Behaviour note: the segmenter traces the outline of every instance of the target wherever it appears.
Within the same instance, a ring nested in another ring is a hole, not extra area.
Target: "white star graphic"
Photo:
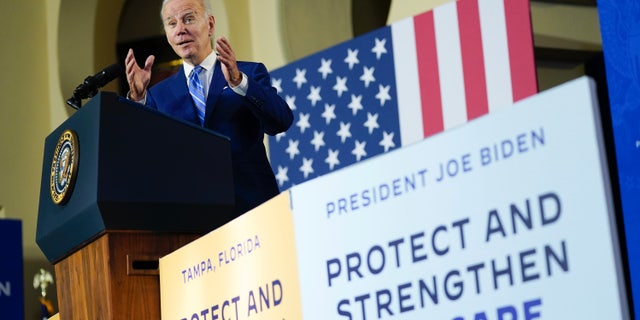
[[[311,144],[314,145],[314,148],[316,152],[321,148],[319,147],[325,146],[324,137],[324,133],[323,131],[319,132],[314,130],[314,138],[311,140]]]
[[[300,152],[298,148],[299,142],[300,141],[296,140],[289,139],[289,144],[286,150],[285,150],[289,155],[291,161],[296,155],[300,154]]]
[[[379,60],[382,54],[388,53],[385,47],[386,42],[386,38],[381,40],[377,38],[375,40],[375,45],[373,49],[372,47],[372,52],[376,53],[376,57],[378,61]]]
[[[298,89],[300,89],[303,84],[307,82],[306,75],[306,69],[301,70],[297,68],[296,69],[296,75],[293,80],[296,84]]]
[[[364,124],[364,126],[368,128],[369,135],[370,134],[377,128],[379,128],[378,119],[378,115],[377,113],[372,115],[371,113],[367,112],[367,120]]]
[[[286,131],[284,132],[282,132],[275,135],[276,141],[277,142],[279,142],[280,141],[282,137],[286,136]]]
[[[312,166],[313,164],[313,158],[309,159],[303,157],[303,165],[300,167],[300,171],[303,172],[304,178],[306,179],[309,175],[310,174],[314,172],[314,170]]]
[[[379,90],[377,94],[375,96],[376,99],[380,100],[380,105],[383,106],[386,101],[387,100],[391,100],[391,98],[389,94],[390,86],[391,85],[385,86],[379,85]]]
[[[291,110],[296,110],[297,108],[295,104],[296,96],[292,96],[286,95],[285,98],[285,100],[288,106],[289,106]]]
[[[356,139],[354,148],[351,152],[356,158],[357,161],[360,161],[362,157],[366,157],[367,154],[365,150],[366,145],[366,141],[361,142],[357,140]]]
[[[383,131],[383,138],[379,143],[379,145],[384,147],[384,152],[386,152],[390,149],[395,147],[395,143],[393,142],[394,132],[388,133],[385,131]]]
[[[359,64],[359,60],[357,56],[359,51],[358,49],[353,50],[349,49],[348,50],[348,54],[346,58],[345,57],[344,62],[349,64],[349,69],[352,70],[354,65],[357,64]]]
[[[320,86],[316,87],[315,86],[311,86],[310,89],[310,93],[307,97],[307,99],[311,101],[312,106],[316,106],[315,105],[317,102],[322,100],[321,96],[320,95],[321,88]]]
[[[375,70],[375,67],[367,68],[369,67],[364,66],[363,69],[363,73],[359,79],[364,82],[366,88],[368,88],[368,86],[371,82],[375,82],[376,79],[375,78],[373,74]]]
[[[348,108],[352,109],[352,112],[354,116],[356,115],[358,111],[363,109],[363,107],[361,103],[362,97],[362,95],[358,96],[356,96],[352,94],[351,97],[351,101],[348,106]]]
[[[338,158],[339,152],[339,150],[336,150],[328,149],[328,155],[326,159],[325,157],[325,164],[326,162],[329,166],[330,170],[333,170],[335,166],[340,164],[340,162]]]
[[[308,112],[307,114],[303,113],[299,113],[299,119],[296,124],[300,129],[300,132],[303,133],[306,129],[311,127],[309,120],[310,115]]]
[[[289,180],[288,175],[288,167],[284,167],[278,166],[277,171],[276,178],[280,187],[282,187],[284,183],[285,182]]]
[[[327,75],[333,73],[331,66],[332,61],[330,58],[329,60],[321,59],[321,67],[317,70],[322,74],[322,78],[325,79],[326,79]]]
[[[272,81],[272,87],[274,87],[277,91],[277,93],[281,93],[283,91],[281,86],[282,80],[283,79],[279,79],[273,78]]]
[[[341,137],[341,141],[343,144],[346,140],[348,138],[352,136],[350,131],[350,127],[351,123],[348,123],[346,124],[342,122],[340,122],[340,128],[338,132],[337,131],[337,135]]]
[[[333,90],[337,91],[338,98],[339,97],[341,97],[342,93],[348,91],[348,89],[346,85],[347,77],[338,77],[340,76],[336,77],[336,84],[333,86]]]
[[[334,103],[333,105],[325,104],[325,109],[321,116],[326,119],[326,124],[329,125],[332,119],[336,119],[336,116],[334,111],[336,107]]]

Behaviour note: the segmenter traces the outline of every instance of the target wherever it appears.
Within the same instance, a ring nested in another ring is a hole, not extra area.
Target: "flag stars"
[[[292,96],[286,95],[285,98],[285,100],[287,104],[291,110],[296,110],[297,108],[295,104],[296,96]]]
[[[362,97],[362,95],[356,96],[352,94],[351,97],[351,101],[347,107],[351,109],[354,116],[356,115],[358,111],[363,109],[363,107],[361,103]]]
[[[376,79],[375,78],[373,74],[375,70],[375,67],[367,68],[369,67],[364,66],[363,69],[363,73],[359,79],[364,82],[365,88],[369,88],[368,87],[371,82],[375,82]]]
[[[290,160],[294,159],[295,156],[299,154],[300,154],[299,147],[298,149],[299,142],[300,141],[296,140],[289,139],[289,144],[285,151],[289,154],[290,158]]]
[[[386,86],[379,85],[379,90],[377,94],[376,93],[375,98],[379,100],[381,106],[384,106],[384,104],[387,100],[391,100],[391,96],[389,94],[390,89],[390,85]]]
[[[296,124],[300,129],[300,132],[303,134],[306,129],[311,127],[309,120],[310,115],[308,112],[307,114],[303,113],[299,113],[299,119]]]
[[[371,113],[367,113],[367,120],[364,124],[364,126],[368,128],[368,130],[369,134],[373,134],[372,133],[375,129],[379,128],[378,120],[378,116],[379,116],[377,113],[372,115]]]
[[[371,51],[375,53],[376,55],[377,60],[379,60],[382,55],[387,53],[387,51],[385,47],[386,43],[386,39],[383,38],[382,40],[375,38],[375,45],[372,49]]]
[[[331,120],[336,119],[335,110],[335,104],[331,105],[327,104],[325,104],[325,108],[324,111],[321,116],[325,119],[326,123],[326,125],[329,125],[331,121]]]
[[[332,61],[331,59],[325,60],[326,59],[321,59],[321,66],[318,70],[318,72],[322,74],[322,78],[325,79],[328,75],[329,74],[333,73],[333,71],[331,67]]]
[[[296,75],[293,80],[296,84],[298,89],[300,89],[303,84],[306,83],[307,83],[306,74],[306,69],[301,70],[301,69],[296,68]]]
[[[279,79],[274,78],[273,80],[272,78],[272,87],[274,87],[277,91],[277,93],[281,93],[283,91],[281,85],[282,81],[283,80],[279,78]]]
[[[313,158],[309,159],[303,157],[303,163],[301,167],[299,169],[302,173],[303,171],[304,178],[307,179],[310,174],[314,172],[313,166]]]
[[[340,122],[340,128],[337,134],[341,138],[341,142],[343,143],[347,140],[345,139],[352,137],[350,130],[351,123],[348,123]]]
[[[384,148],[384,152],[386,152],[390,149],[395,147],[395,143],[393,141],[394,136],[394,132],[388,133],[385,131],[383,131],[383,139],[378,144]]]
[[[348,48],[348,52],[347,57],[343,61],[349,65],[349,69],[352,70],[354,65],[357,64],[359,64],[359,60],[357,56],[359,51],[358,49],[353,50],[349,49]]]
[[[341,97],[342,93],[348,91],[348,89],[346,85],[347,79],[347,77],[338,77],[340,76],[336,77],[336,83],[333,87],[333,90],[337,91],[338,98],[339,97]]]
[[[324,133],[323,131],[319,132],[314,130],[314,137],[311,141],[312,146],[313,145],[316,152],[323,146],[325,146],[324,137]]]
[[[279,142],[280,141],[282,137],[286,136],[286,131],[284,132],[282,132],[275,135],[276,141],[277,142]]]
[[[330,170],[333,170],[335,166],[339,165],[340,163],[339,159],[338,158],[339,154],[339,150],[336,150],[328,149],[328,155],[326,159],[325,157],[325,164],[326,162],[329,166]]]
[[[356,157],[356,161],[360,161],[362,158],[367,156],[367,154],[365,150],[366,145],[366,141],[359,142],[361,141],[356,140],[354,145],[354,149],[350,152]]]
[[[278,183],[278,184],[281,188],[283,186],[285,182],[289,180],[288,175],[288,167],[286,167],[278,166],[277,171],[277,173],[275,177],[277,179]]]
[[[315,106],[317,102],[322,100],[321,96],[320,95],[321,87],[319,86],[311,86],[310,89],[310,93],[307,97],[307,99],[311,101],[311,105],[314,106]]]

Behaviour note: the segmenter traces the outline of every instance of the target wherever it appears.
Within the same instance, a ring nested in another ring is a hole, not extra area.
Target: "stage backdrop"
[[[284,193],[255,209],[160,260],[161,315],[163,319],[211,320],[216,319],[302,319],[293,227],[288,194]]]
[[[23,270],[22,227],[22,223],[20,220],[0,219],[0,319],[24,319],[24,293]]]
[[[629,319],[607,170],[593,82],[586,77],[523,100],[514,106],[408,146],[296,186],[272,200],[160,260],[162,315],[163,320],[247,319],[427,319]]]
[[[637,317],[640,308],[640,196],[640,136],[640,23],[638,19],[640,15],[640,6],[637,0],[598,0],[598,7],[606,69],[611,115],[613,126],[619,183],[627,248],[628,266],[630,272],[633,303]]]
[[[423,14],[406,19],[322,51],[273,71],[272,83],[294,111],[296,122],[287,132],[269,138],[270,160],[281,190],[374,156],[409,144],[499,109],[537,92],[529,4],[529,0],[461,0],[448,3]]]

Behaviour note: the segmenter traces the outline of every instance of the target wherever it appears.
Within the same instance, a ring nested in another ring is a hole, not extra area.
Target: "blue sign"
[[[24,319],[23,258],[22,245],[22,222],[19,220],[10,220],[0,219],[0,257],[0,318],[5,319]]]
[[[598,7],[606,70],[617,161],[618,175],[626,241],[631,282],[632,302],[637,315],[640,306],[640,232],[640,196],[640,161],[640,93],[640,23],[638,19],[640,15],[640,7],[637,0],[598,0]]]

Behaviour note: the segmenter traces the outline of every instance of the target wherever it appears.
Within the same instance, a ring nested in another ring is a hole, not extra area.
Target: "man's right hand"
[[[156,57],[151,55],[145,60],[144,68],[140,68],[137,63],[132,49],[129,50],[125,60],[127,81],[129,86],[129,98],[135,101],[139,101],[145,98],[146,90],[151,78],[151,69]]]

